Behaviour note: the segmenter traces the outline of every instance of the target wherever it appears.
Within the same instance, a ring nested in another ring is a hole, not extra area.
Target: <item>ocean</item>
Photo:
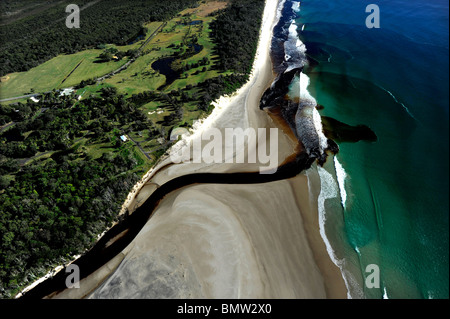
[[[319,201],[322,234],[334,262],[341,268],[351,298],[449,298],[449,73],[449,36],[448,1],[436,0],[427,1],[407,0],[374,1],[348,0],[306,0],[301,2],[286,0],[280,4],[280,20],[274,31],[272,50],[274,69],[280,74],[285,74],[294,69],[300,69],[288,84],[288,98],[300,100],[299,110],[286,112],[296,124],[297,133],[309,152],[319,157],[326,149],[326,137],[331,138],[339,145],[339,154],[329,156],[325,164],[317,169],[321,178],[322,189]],[[368,28],[365,21],[372,12],[366,12],[366,6],[372,3],[379,7],[380,28]],[[309,125],[314,126],[317,133],[312,137],[301,130]],[[379,287],[375,284],[373,269],[379,269]]]

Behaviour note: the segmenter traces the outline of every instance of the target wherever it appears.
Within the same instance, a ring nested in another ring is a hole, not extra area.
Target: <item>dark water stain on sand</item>
[[[361,141],[373,142],[377,142],[378,138],[374,131],[372,131],[367,125],[362,125],[352,126],[339,121],[333,118],[325,116],[322,116],[322,120],[323,130],[326,137],[335,141],[338,143],[342,143],[346,142],[355,143]]]

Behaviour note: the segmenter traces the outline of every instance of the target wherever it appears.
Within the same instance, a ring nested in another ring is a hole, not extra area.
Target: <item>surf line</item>
[[[383,87],[379,85],[377,85],[378,87],[387,93],[393,98],[396,103],[402,106],[404,110],[408,113],[409,116],[417,122],[421,124],[421,122],[415,118],[415,117],[411,112],[407,106],[403,103],[399,101],[398,100],[395,95],[388,90]]]

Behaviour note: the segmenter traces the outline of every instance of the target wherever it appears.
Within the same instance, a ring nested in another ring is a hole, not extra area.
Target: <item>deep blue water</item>
[[[425,1],[410,0],[378,1],[344,0],[304,0],[295,16],[299,37],[305,46],[308,63],[303,72],[310,78],[309,92],[324,108],[320,113],[351,125],[367,124],[378,136],[378,142],[340,143],[340,152],[336,158],[346,172],[345,184],[346,202],[328,200],[326,204],[328,218],[326,228],[330,240],[338,258],[345,261],[345,269],[350,271],[365,298],[448,298],[449,294],[449,140],[449,53],[448,2],[439,0]],[[381,272],[381,289],[369,289],[364,285],[366,265],[377,264]],[[380,7],[380,29],[366,28],[366,6],[372,2]],[[288,28],[290,21],[287,14],[295,1],[286,0],[284,20]],[[336,176],[336,167],[327,162],[326,169]]]

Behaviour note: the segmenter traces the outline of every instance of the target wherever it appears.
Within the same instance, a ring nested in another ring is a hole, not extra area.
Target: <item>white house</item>
[[[66,89],[65,88],[62,92],[61,90],[60,96],[67,96],[71,95],[74,91],[74,89],[70,88]]]

